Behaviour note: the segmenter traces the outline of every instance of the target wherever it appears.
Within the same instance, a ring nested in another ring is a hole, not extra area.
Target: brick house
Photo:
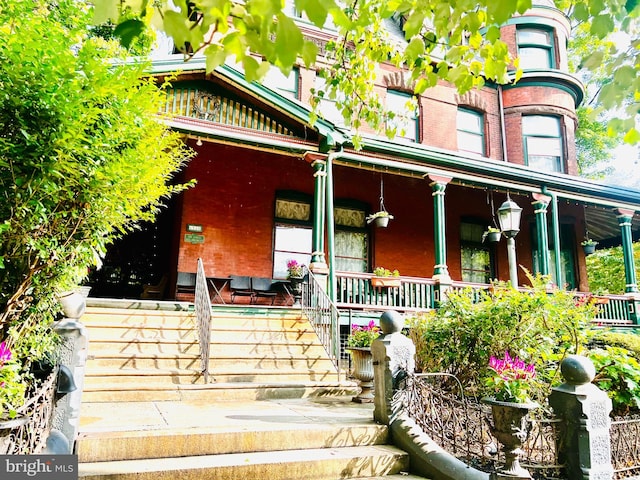
[[[534,8],[504,24],[501,35],[513,53],[519,55],[524,73],[517,83],[502,86],[490,83],[463,96],[445,82],[417,97],[418,110],[403,119],[404,135],[393,140],[365,131],[362,150],[353,149],[351,133],[328,100],[319,108],[324,117],[310,124],[309,91],[318,84],[315,71],[298,67],[286,78],[276,71],[259,84],[247,82],[239,71],[226,65],[206,75],[203,58],[184,63],[181,55],[158,55],[152,72],[160,80],[177,69],[164,109],[167,124],[181,132],[196,155],[182,173],[182,180],[197,179],[197,185],[171,201],[155,225],[117,245],[94,280],[97,295],[138,296],[142,283],[168,278],[164,297],[184,299],[176,289],[180,272],[195,273],[198,258],[202,259],[207,277],[225,279],[232,275],[285,279],[287,261],[294,258],[328,281],[328,292],[339,307],[362,308],[372,306],[415,309],[432,307],[442,289],[465,285],[486,286],[494,279],[508,280],[511,274],[505,237],[494,243],[482,238],[488,227],[498,227],[498,208],[509,198],[522,208],[520,229],[515,238],[516,263],[529,271],[549,274],[556,284],[588,292],[584,252],[580,244],[587,236],[605,245],[622,243],[628,253],[639,226],[633,211],[640,209],[640,192],[604,185],[577,177],[575,138],[577,126],[576,110],[585,95],[580,81],[568,72],[567,50],[568,20],[548,2],[534,2]],[[390,109],[400,111],[412,92],[403,73],[388,65],[380,65],[375,85]],[[376,266],[399,271],[402,285],[394,294],[368,286]],[[631,256],[627,254],[627,321],[637,287]],[[332,32],[317,29],[300,19],[305,34],[322,48]],[[383,208],[394,216],[385,229],[366,219]],[[518,268],[518,284],[526,283],[525,271]],[[222,291],[222,300],[229,301],[229,291]]]

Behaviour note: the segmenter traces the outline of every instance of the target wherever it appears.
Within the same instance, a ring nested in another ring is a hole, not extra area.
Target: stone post
[[[380,326],[382,334],[372,342],[371,349],[373,357],[374,373],[374,420],[382,424],[389,425],[399,411],[399,405],[394,402],[394,395],[399,381],[415,371],[415,346],[412,341],[401,333],[404,323],[404,319],[398,312],[390,310],[382,314],[380,318]]]
[[[561,364],[561,373],[566,383],[552,389],[549,399],[549,403],[555,414],[561,420],[560,429],[565,440],[559,443],[559,462],[566,465],[568,479],[577,480],[609,480],[613,478],[613,469],[611,461],[610,432],[610,413],[613,405],[607,394],[591,382],[595,375],[595,369],[591,361],[585,357],[570,354]]]
[[[83,387],[88,344],[88,338],[85,326],[77,320],[84,314],[86,302],[81,294],[75,292],[61,299],[65,317],[54,325],[54,330],[60,335],[62,342],[59,348],[58,364],[61,372],[58,376],[58,390],[54,407],[51,432],[46,445],[46,453],[59,454],[71,454],[74,450],[74,445],[78,432],[81,398]]]

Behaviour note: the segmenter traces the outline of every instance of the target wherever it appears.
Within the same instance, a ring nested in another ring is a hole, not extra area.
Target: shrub
[[[490,356],[502,357],[505,352],[535,366],[537,374],[531,381],[531,398],[543,403],[552,385],[559,383],[559,363],[566,355],[581,352],[589,335],[588,325],[595,315],[595,306],[589,302],[576,302],[572,293],[556,289],[550,290],[548,277],[528,275],[532,286],[521,291],[514,289],[503,283],[495,284],[492,292],[466,290],[450,292],[447,299],[441,305],[437,312],[420,315],[410,320],[410,335],[416,344],[417,356],[417,365],[422,371],[451,373],[461,381],[469,395],[480,396],[491,394],[485,383],[492,373],[489,367]]]
[[[634,333],[626,333],[609,330],[598,330],[594,335],[592,344],[603,346],[605,345],[624,348],[630,352],[636,359],[640,359],[640,336]]]
[[[598,348],[590,351],[588,355],[596,368],[596,376],[593,383],[606,392],[612,400],[614,414],[622,414],[627,413],[631,410],[640,410],[640,364],[631,354],[628,350],[619,347],[607,346],[603,348]]]

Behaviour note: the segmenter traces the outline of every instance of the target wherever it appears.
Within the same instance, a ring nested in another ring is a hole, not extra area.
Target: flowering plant
[[[24,402],[26,386],[21,377],[20,370],[20,364],[16,361],[12,359],[12,354],[5,341],[0,343],[0,418],[15,418],[17,415],[17,410]]]
[[[348,347],[370,347],[373,340],[378,337],[380,333],[380,329],[372,319],[367,326],[360,326],[356,325],[352,326],[350,335],[347,338],[347,343]]]
[[[304,265],[299,263],[296,259],[290,259],[287,263],[288,278],[302,278],[303,276]]]
[[[530,402],[529,391],[532,381],[536,376],[534,364],[528,364],[516,357],[512,358],[506,350],[503,358],[499,358],[491,356],[489,362],[489,369],[493,371],[493,375],[486,380],[486,386],[490,388],[495,399],[500,401],[522,403]]]

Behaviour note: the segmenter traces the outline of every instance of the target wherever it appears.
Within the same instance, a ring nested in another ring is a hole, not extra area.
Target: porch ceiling
[[[606,246],[620,244],[620,228],[615,213],[610,209],[601,208],[592,206],[585,206],[585,218],[587,230],[590,237]],[[632,222],[632,230],[634,241],[640,237],[640,216],[634,215]]]

